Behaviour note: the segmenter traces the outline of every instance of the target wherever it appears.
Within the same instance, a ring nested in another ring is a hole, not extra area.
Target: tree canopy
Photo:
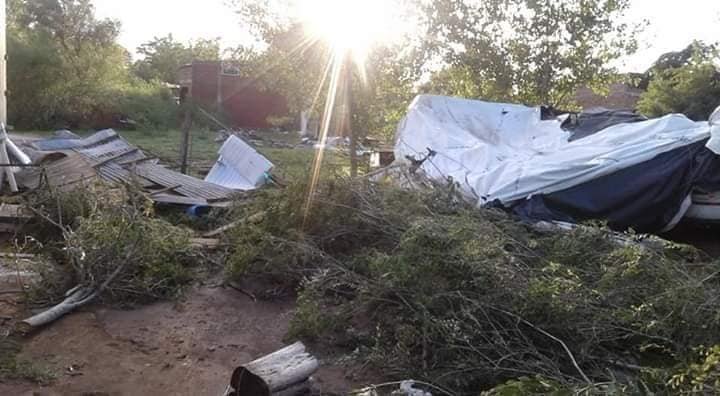
[[[661,116],[670,113],[682,113],[694,120],[707,120],[709,116],[720,104],[720,72],[715,63],[719,56],[717,48],[713,45],[698,42],[694,42],[681,51],[668,53],[660,57],[651,69],[646,73],[649,81],[647,91],[642,97],[638,105],[639,110],[644,114],[651,117]]]
[[[147,126],[166,125],[172,119],[171,94],[160,86],[144,83],[133,76],[129,70],[130,54],[116,42],[121,28],[118,21],[96,18],[94,8],[90,0],[11,0],[8,5],[8,63],[9,111],[10,123],[23,128],[50,128],[74,126],[100,126],[108,120],[120,115],[128,116]]]
[[[220,39],[201,39],[185,44],[176,40],[171,33],[164,37],[156,37],[137,48],[137,54],[142,58],[135,62],[133,66],[134,72],[146,81],[157,80],[164,82],[176,84],[179,67],[195,61],[219,61],[221,58]]]
[[[491,0],[479,2],[471,1],[437,0],[423,5],[422,9],[426,27],[423,46],[427,57],[445,65],[444,69],[435,75],[434,89],[447,90],[449,94],[470,94],[490,100],[520,102],[530,104],[547,104],[561,107],[570,106],[574,92],[582,86],[594,86],[609,82],[616,76],[611,61],[636,50],[635,34],[638,27],[619,22],[629,6],[629,0],[544,0]]]

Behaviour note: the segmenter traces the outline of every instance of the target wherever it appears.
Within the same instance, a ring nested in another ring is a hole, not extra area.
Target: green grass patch
[[[0,338],[0,381],[15,380],[22,380],[29,381],[41,384],[45,384],[54,379],[54,375],[49,371],[39,367],[29,362],[18,358],[21,348],[20,343],[10,338]]]
[[[263,146],[255,147],[258,151],[269,159],[275,165],[276,173],[283,178],[288,180],[306,176],[310,173],[317,151],[313,147],[279,148],[270,147],[269,142],[277,142],[294,145],[300,143],[300,138],[296,133],[270,132],[257,132],[258,136],[264,140]],[[138,146],[150,155],[159,157],[164,164],[175,165],[180,163],[180,146],[182,139],[182,134],[181,130],[147,131],[135,130],[137,131],[119,131],[117,132],[132,144]],[[190,152],[191,172],[202,168],[206,169],[217,160],[221,143],[215,142],[216,133],[208,130],[194,130],[191,135],[192,139]],[[327,150],[323,163],[323,170],[341,173],[349,173],[349,159],[347,155],[335,151]],[[14,133],[20,136],[37,137],[52,137],[52,131],[22,131]],[[93,133],[88,131],[75,131],[81,136],[87,136]]]

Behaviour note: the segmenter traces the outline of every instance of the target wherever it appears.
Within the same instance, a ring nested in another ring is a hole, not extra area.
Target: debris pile
[[[539,390],[540,394],[596,389],[599,393],[610,391],[676,393],[688,389],[709,376],[683,377],[703,357],[697,353],[705,346],[720,345],[720,322],[714,302],[720,293],[717,263],[690,247],[664,242],[657,246],[631,242],[619,244],[613,233],[601,227],[579,227],[569,230],[541,230],[496,209],[479,209],[465,203],[460,186],[423,180],[414,184],[431,188],[410,191],[380,182],[334,179],[323,182],[313,193],[303,184],[295,184],[282,191],[263,191],[254,203],[245,207],[245,216],[263,213],[261,222],[244,222],[231,232],[230,271],[240,278],[258,277],[290,290],[300,289],[299,306],[290,334],[349,351],[355,350],[391,379],[419,378],[461,395],[501,387]],[[309,195],[312,199],[309,209],[305,206]],[[505,381],[523,381],[521,386]]]
[[[190,245],[192,232],[152,216],[152,202],[130,188],[101,186],[86,187],[67,193],[49,189],[35,191],[31,199],[35,213],[62,237],[57,242],[47,241],[48,251],[58,262],[49,264],[52,268],[35,268],[43,274],[42,282],[34,290],[35,297],[48,301],[63,301],[50,309],[23,321],[30,327],[38,327],[49,323],[77,308],[97,299],[109,303],[130,305],[174,296],[193,279],[200,253]]]
[[[100,179],[107,182],[127,185],[137,183],[157,203],[182,205],[225,206],[230,202],[235,190],[191,177],[172,170],[160,164],[158,159],[147,155],[137,147],[132,145],[112,130],[105,130],[83,139],[75,136],[68,136],[66,132],[53,138],[32,143],[39,167],[25,171],[20,177],[22,185],[29,189],[36,189],[45,181],[53,188],[73,188],[77,183]]]
[[[546,116],[543,108],[433,96],[420,96],[413,103],[406,118],[398,128],[396,155],[399,159],[418,159],[430,150],[434,154],[420,166],[434,180],[454,180],[458,182],[465,197],[478,206],[501,206],[527,219],[577,222],[592,219],[607,220],[612,228],[620,230],[633,229],[640,232],[664,232],[673,228],[688,214],[701,213],[693,208],[693,194],[720,191],[720,151],[715,141],[720,133],[720,109],[711,117],[709,122],[694,122],[680,113],[649,120],[627,112],[598,112],[576,116]],[[720,201],[714,201],[715,208],[705,207],[705,214],[714,210],[716,218],[720,218]]]

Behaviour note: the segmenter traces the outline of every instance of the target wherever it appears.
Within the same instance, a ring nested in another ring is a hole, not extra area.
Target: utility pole
[[[358,165],[357,150],[358,146],[357,141],[357,137],[352,127],[353,102],[352,83],[353,75],[352,71],[353,59],[350,51],[344,56],[343,72],[344,76],[343,81],[343,93],[344,97],[343,106],[344,111],[343,118],[343,122],[346,134],[350,140],[350,145],[349,149],[350,153],[350,173],[353,178],[357,176],[358,172]]]
[[[6,0],[0,0],[0,122],[3,125],[7,125],[7,55],[6,51],[7,41],[6,37],[7,33],[7,11]]]

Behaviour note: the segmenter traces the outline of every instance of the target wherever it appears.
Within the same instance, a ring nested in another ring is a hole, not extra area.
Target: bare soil
[[[281,348],[288,343],[284,340],[294,308],[292,302],[255,302],[245,295],[232,289],[205,286],[194,289],[180,302],[164,302],[129,311],[95,307],[72,314],[27,338],[21,357],[48,370],[57,377],[51,384],[44,386],[28,383],[0,383],[0,395],[221,395],[229,382],[231,372],[235,367]],[[323,367],[315,378],[320,394],[346,394],[358,385],[351,381],[352,369],[321,362]],[[11,302],[0,306],[0,315],[18,315],[18,305]]]

